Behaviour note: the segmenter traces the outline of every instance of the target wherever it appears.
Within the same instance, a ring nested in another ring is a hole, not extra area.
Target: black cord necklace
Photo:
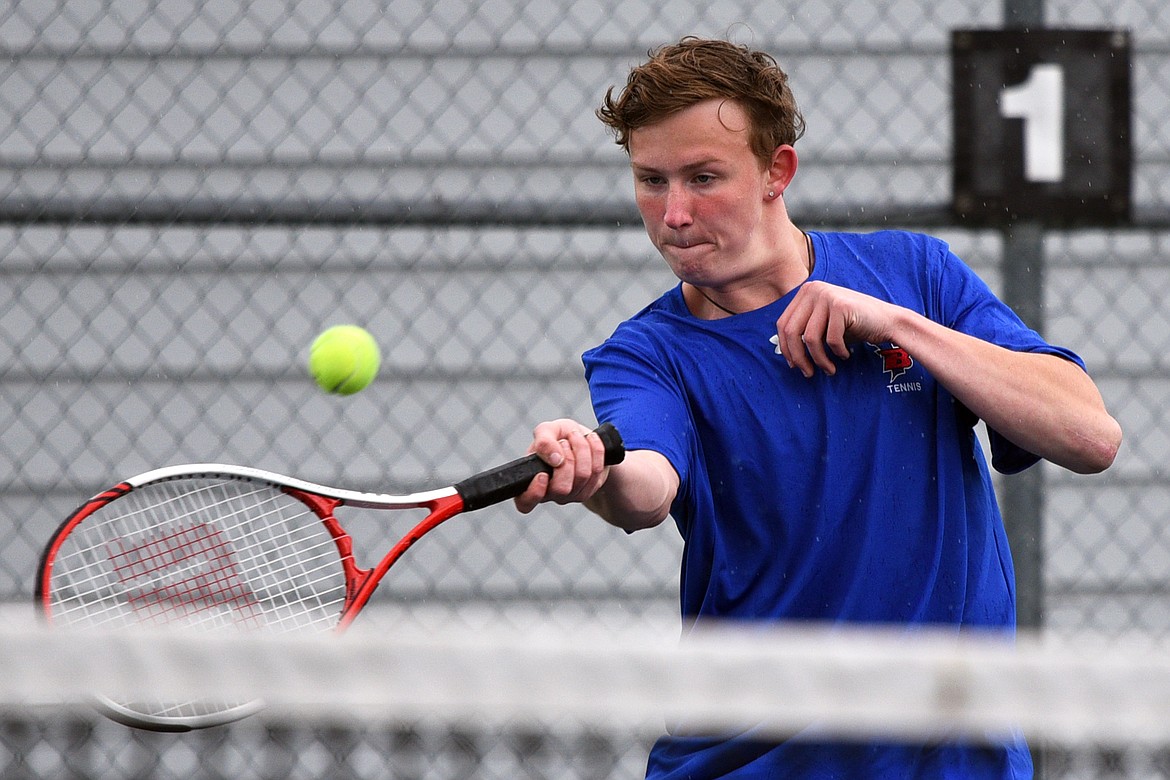
[[[801,232],[805,239],[806,247],[808,258],[808,271],[810,276],[815,266],[815,257],[813,245],[810,236],[802,230]],[[714,306],[725,313],[733,316],[739,313],[728,308],[720,304],[710,297],[702,288],[695,286],[695,289],[709,302]]]
[[[705,293],[702,288],[696,286],[695,289],[709,302],[714,306],[729,315],[736,315],[736,312],[718,303]]]

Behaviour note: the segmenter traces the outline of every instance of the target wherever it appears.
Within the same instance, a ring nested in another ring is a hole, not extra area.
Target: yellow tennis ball
[[[375,377],[379,369],[381,356],[378,345],[370,333],[361,327],[353,325],[338,325],[329,328],[320,334],[311,345],[309,356],[309,370],[318,385],[327,392],[342,395],[350,395],[367,387]]]

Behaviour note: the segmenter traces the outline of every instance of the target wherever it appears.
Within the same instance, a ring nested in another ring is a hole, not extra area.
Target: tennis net
[[[780,740],[814,727],[818,736],[868,739],[997,741],[1017,729],[1072,767],[1071,757],[1090,749],[1094,767],[1108,761],[1130,767],[1108,776],[1163,776],[1170,736],[1170,654],[1150,640],[1116,640],[890,631],[818,626],[761,628],[723,625],[680,638],[669,629],[584,621],[403,619],[383,613],[341,637],[270,637],[246,634],[66,631],[19,620],[0,624],[0,757],[29,776],[92,776],[128,761],[156,761],[151,777],[200,776],[194,769],[215,755],[233,765],[208,775],[268,776],[276,765],[283,776],[509,777],[627,777],[641,774],[647,748],[668,722],[719,735],[747,728]],[[91,705],[95,696],[178,699],[244,697],[265,703],[257,713],[233,726],[179,734],[144,733],[105,721]]]

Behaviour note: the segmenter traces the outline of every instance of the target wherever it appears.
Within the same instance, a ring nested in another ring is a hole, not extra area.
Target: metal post
[[[1022,473],[1005,477],[1001,485],[1000,501],[1016,571],[1017,605],[1017,622],[1021,628],[1036,630],[1042,627],[1044,602],[1043,512],[1044,496],[1043,465],[1038,464]],[[1044,333],[1043,302],[1044,278],[1044,231],[1042,225],[1032,222],[1018,222],[1003,229],[1002,278],[1005,302],[1029,325],[1039,333]],[[1038,29],[1044,27],[1044,0],[1004,0],[1004,26],[1008,29]],[[1035,777],[1045,777],[1045,762],[1043,746],[1031,745]]]
[[[1043,561],[1042,540],[1043,472],[1039,465],[1020,474],[1005,478],[1000,497],[1017,573],[1017,612],[1019,626],[1036,630],[1042,625],[1043,605]],[[1044,231],[1040,223],[1018,221],[1003,228],[1002,278],[1005,302],[1032,328],[1043,335]],[[1006,29],[1037,29],[1044,27],[1044,0],[1004,0],[1004,24]]]
[[[1015,565],[1016,575],[1018,624],[1021,628],[1040,629],[1043,621],[1044,595],[1042,522],[1044,499],[1044,471],[1040,464],[1018,474],[1003,477],[1000,488],[1000,502]],[[1002,267],[1003,299],[1029,326],[1043,334],[1044,322],[1042,305],[1044,281],[1043,227],[1033,222],[1018,222],[1004,229]]]
[[[1036,29],[1044,27],[1044,0],[1004,0],[1004,29]]]

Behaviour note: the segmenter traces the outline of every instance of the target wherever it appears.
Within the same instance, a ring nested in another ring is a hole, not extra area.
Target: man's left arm
[[[777,323],[779,346],[791,366],[809,377],[818,369],[835,374],[834,357],[847,359],[849,342],[896,343],[931,373],[953,396],[998,433],[1025,450],[1078,473],[1096,473],[1110,467],[1122,442],[1122,429],[1107,410],[1097,386],[1081,367],[1058,355],[1013,351],[941,325],[914,311],[854,291],[821,282],[806,283]]]
[[[1076,363],[1054,354],[1013,351],[943,326],[910,312],[896,342],[914,356],[953,396],[999,434],[1029,452],[1078,473],[1097,473],[1112,465],[1123,437],[1120,426],[1107,410],[1099,390],[1088,374]]]

